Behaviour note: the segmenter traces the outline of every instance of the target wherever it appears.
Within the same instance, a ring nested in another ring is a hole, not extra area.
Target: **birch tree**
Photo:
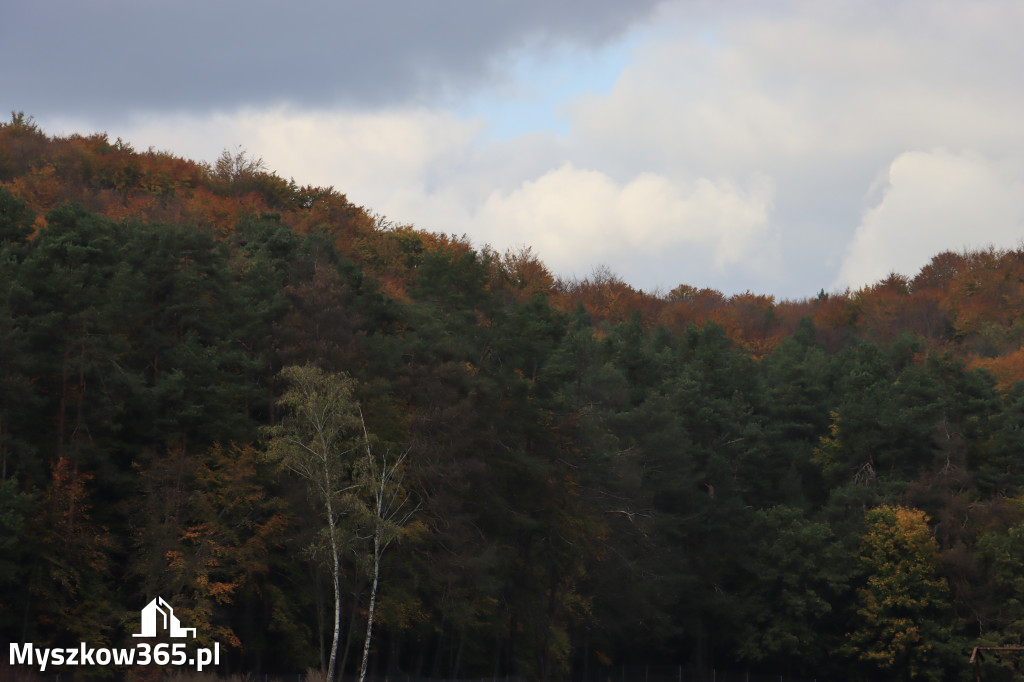
[[[359,678],[359,682],[365,682],[371,645],[382,556],[392,542],[408,531],[406,524],[419,506],[411,504],[410,498],[402,486],[404,468],[403,464],[408,450],[393,458],[386,447],[375,452],[371,444],[371,438],[360,413],[365,455],[355,466],[355,479],[359,482],[353,506],[358,511],[362,525],[369,533],[368,539],[372,540],[372,551],[370,567],[371,579],[366,632]]]
[[[267,451],[269,456],[306,481],[312,494],[322,506],[330,555],[334,598],[334,628],[326,680],[334,680],[340,632],[341,598],[340,582],[343,540],[340,533],[340,519],[346,512],[346,500],[355,486],[352,479],[353,436],[359,433],[360,421],[357,404],[353,396],[356,381],[344,374],[327,374],[315,366],[285,367],[280,374],[289,388],[278,401],[286,413],[279,425],[269,430],[271,437]]]

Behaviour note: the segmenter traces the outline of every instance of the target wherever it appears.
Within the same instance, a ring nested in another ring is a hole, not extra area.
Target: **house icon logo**
[[[161,597],[156,597],[141,611],[141,628],[142,632],[133,634],[133,637],[157,637],[158,628],[168,632],[170,637],[196,637],[196,628],[183,628],[178,618],[174,616],[172,607]]]

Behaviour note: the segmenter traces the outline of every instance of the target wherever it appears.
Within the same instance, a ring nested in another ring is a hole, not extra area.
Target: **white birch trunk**
[[[381,475],[380,486],[376,492],[376,513],[374,537],[373,578],[372,580],[367,621],[367,628],[363,651],[359,682],[365,682],[368,660],[371,644],[373,624],[374,620],[376,595],[378,586],[381,558],[383,550],[381,535],[383,531],[384,515],[383,503],[387,478],[387,469],[385,461]]]
[[[331,650],[327,675],[328,682],[333,682],[334,678],[340,629],[341,598],[340,593],[340,563],[332,501],[329,493],[326,497],[326,502],[333,563],[332,570],[334,597],[334,626]]]

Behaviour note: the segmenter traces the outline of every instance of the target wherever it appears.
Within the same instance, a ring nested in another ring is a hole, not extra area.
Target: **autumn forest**
[[[223,647],[219,675],[295,675],[320,670],[335,677],[600,681],[630,679],[629,671],[672,671],[670,679],[711,679],[713,669],[808,679],[969,680],[973,646],[1024,646],[1024,249],[939,253],[918,273],[895,274],[864,289],[782,301],[756,292],[730,296],[686,282],[667,292],[640,292],[600,266],[582,281],[557,278],[529,248],[505,252],[393,222],[351,202],[342,191],[284,180],[245,150],[228,151],[210,165],[105,136],[51,136],[17,112],[0,131],[0,639],[46,646],[131,646],[143,606],[159,595],[196,634],[196,645]],[[981,669],[986,680],[1018,679],[1024,659],[987,657]],[[71,671],[79,678],[159,680],[160,670],[140,667],[118,671]]]

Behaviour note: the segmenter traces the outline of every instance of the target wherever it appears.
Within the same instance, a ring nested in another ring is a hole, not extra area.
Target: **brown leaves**
[[[283,541],[287,520],[280,501],[268,497],[259,481],[255,453],[250,446],[215,446],[201,456],[194,456],[178,451],[153,460],[140,474],[143,494],[136,515],[138,520],[137,543],[139,552],[135,570],[142,575],[148,594],[176,594],[175,606],[185,621],[198,629],[199,639],[205,642],[220,641],[240,647],[237,637],[221,612],[221,607],[231,605],[241,591],[260,591],[262,577],[267,573],[269,556]]]

